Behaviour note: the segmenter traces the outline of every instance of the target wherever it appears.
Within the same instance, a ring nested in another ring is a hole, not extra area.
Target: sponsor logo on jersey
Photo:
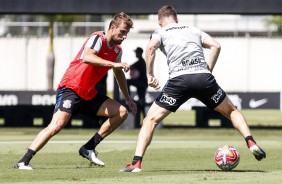
[[[210,98],[216,103],[218,103],[219,100],[223,94],[223,92],[220,88],[215,95],[214,93],[214,95]]]
[[[187,26],[179,26],[177,27],[172,27],[165,30],[166,31],[168,31],[176,29],[181,29],[190,28]]]
[[[186,66],[190,66],[197,65],[202,63],[206,63],[204,61],[199,58],[191,58],[191,59],[187,57],[185,57],[181,62],[184,67]]]
[[[176,103],[176,99],[175,99],[171,97],[167,96],[167,94],[163,93],[162,96],[161,96],[159,101],[165,103],[169,104],[170,105],[174,105]]]

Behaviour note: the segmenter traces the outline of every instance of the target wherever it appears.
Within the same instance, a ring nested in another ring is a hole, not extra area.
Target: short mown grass
[[[36,134],[41,130],[37,128],[0,128],[0,183],[7,184],[11,183],[16,184],[52,184],[50,183],[63,184],[67,183],[74,184],[105,184],[148,183],[153,184],[158,183],[162,184],[205,183],[249,183],[277,184],[282,182],[282,161],[281,157],[282,147],[282,137],[281,130],[277,130],[255,129],[252,131],[255,138],[260,145],[267,153],[267,158],[259,162],[255,159],[246,146],[245,142],[238,132],[234,129],[224,129],[220,128],[206,129],[198,129],[194,128],[182,129],[157,129],[153,140],[147,151],[142,164],[142,173],[123,173],[118,171],[133,159],[137,134],[139,130],[117,130],[107,138],[97,147],[100,157],[107,165],[102,168],[89,165],[89,162],[78,155],[78,148],[93,135],[96,130],[84,129],[64,129],[61,133],[57,135],[39,152],[35,156],[31,163],[34,168],[34,171],[26,171],[16,170],[12,168],[13,164],[20,159]],[[213,156],[218,146],[224,145],[229,144],[235,146],[239,151],[241,158],[239,165],[232,172],[223,172],[216,166],[213,160]]]

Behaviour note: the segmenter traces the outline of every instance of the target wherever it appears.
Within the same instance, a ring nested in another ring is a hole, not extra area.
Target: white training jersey
[[[159,29],[155,31],[152,35],[151,39],[156,39],[161,43],[160,50],[164,53],[167,58],[167,62],[169,69],[169,78],[171,78],[185,74],[206,73],[210,73],[209,69],[204,56],[202,44],[205,38],[208,34],[200,30],[200,29],[183,24],[175,23],[171,23],[166,26]]]

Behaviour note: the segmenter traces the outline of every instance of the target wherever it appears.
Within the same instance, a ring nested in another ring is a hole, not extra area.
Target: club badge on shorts
[[[69,109],[71,106],[72,101],[70,100],[64,100],[63,103],[63,107],[67,109]]]

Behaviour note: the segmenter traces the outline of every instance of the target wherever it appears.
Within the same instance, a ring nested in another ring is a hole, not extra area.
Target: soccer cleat
[[[33,168],[29,165],[27,165],[23,162],[18,162],[20,163],[16,163],[14,166],[15,169],[26,170],[33,170]]]
[[[98,157],[98,152],[95,150],[88,150],[83,147],[85,146],[82,146],[79,150],[79,155],[82,156],[82,157],[87,159],[95,164],[99,166],[105,166],[105,165]]]
[[[261,159],[266,158],[266,154],[258,145],[254,145],[250,147],[250,150],[258,161],[263,160]]]
[[[127,166],[123,169],[119,171],[123,172],[135,172],[133,173],[137,172],[141,172],[142,171],[141,168],[141,161],[138,161],[137,163],[133,165],[131,164],[127,164]]]

